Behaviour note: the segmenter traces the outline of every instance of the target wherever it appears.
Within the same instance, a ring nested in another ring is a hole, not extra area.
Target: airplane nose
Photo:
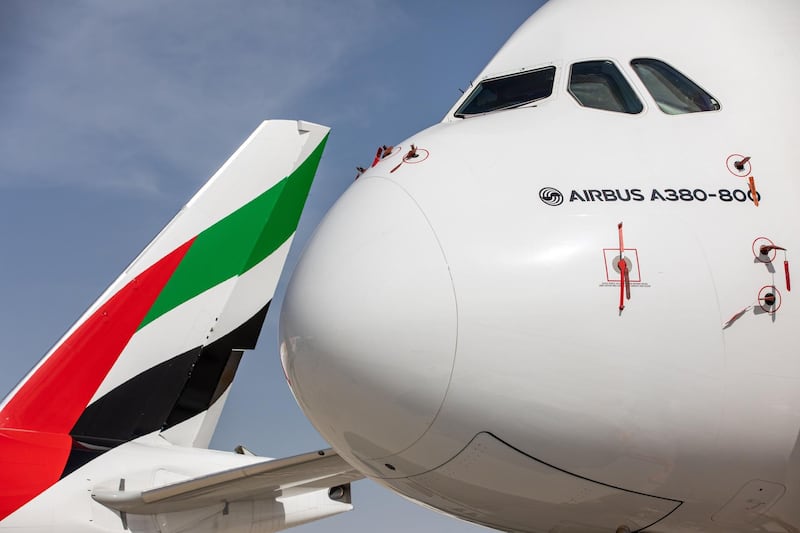
[[[287,288],[280,319],[281,351],[282,361],[295,396],[311,422],[335,448],[351,451],[361,459],[376,459],[398,453],[416,442],[432,424],[445,398],[455,358],[457,323],[455,294],[446,259],[436,235],[415,200],[401,186],[384,178],[363,178],[350,187],[324,218],[304,251]]]

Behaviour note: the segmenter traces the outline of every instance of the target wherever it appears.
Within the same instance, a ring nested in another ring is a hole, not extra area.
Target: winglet
[[[257,129],[82,316],[0,406],[0,470],[5,494],[0,494],[0,520],[69,473],[110,448],[157,431],[175,445],[207,447],[243,350],[254,348],[285,261],[328,136],[329,128],[304,121],[264,121]],[[21,463],[16,452],[26,442],[35,442],[38,454],[27,453]]]

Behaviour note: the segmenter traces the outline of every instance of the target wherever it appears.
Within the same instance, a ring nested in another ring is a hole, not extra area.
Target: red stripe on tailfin
[[[127,344],[157,297],[194,241],[190,240],[154,264],[128,283],[92,314],[66,339],[54,351],[40,367],[36,369],[0,412],[0,427],[68,434]]]

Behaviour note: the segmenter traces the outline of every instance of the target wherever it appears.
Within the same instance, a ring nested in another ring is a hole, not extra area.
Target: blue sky
[[[393,2],[380,0],[281,0],[213,2],[206,0],[108,2],[103,0],[49,1],[6,0],[0,3],[0,297],[3,303],[0,335],[4,340],[0,394],[6,394],[73,322],[264,118],[305,119],[333,128],[290,258],[290,264],[322,215],[352,181],[356,166],[369,163],[377,146],[397,142],[438,121],[505,40],[540,4],[539,0]],[[276,334],[279,305],[273,305],[256,351],[246,353],[212,446],[228,450],[241,443],[261,455],[279,457],[327,447],[296,405],[280,372]],[[354,485],[355,512],[294,529],[299,532],[477,531],[481,528],[446,518],[409,502],[365,480]],[[278,288],[278,304],[287,279]]]

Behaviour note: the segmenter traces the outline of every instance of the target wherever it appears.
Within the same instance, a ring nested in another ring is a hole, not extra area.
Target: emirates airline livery
[[[348,482],[362,477],[330,449],[275,461],[254,456],[245,450],[231,454],[207,449],[243,351],[254,348],[277,283],[329,132],[327,127],[296,121],[264,122],[37,365],[0,406],[0,530],[27,532],[193,532],[276,531],[352,509]]]
[[[282,360],[295,396],[310,420],[341,456],[367,476],[415,501],[466,520],[510,532],[799,532],[800,523],[800,296],[791,279],[798,276],[800,181],[799,169],[800,1],[556,0],[539,9],[505,44],[439,124],[384,149],[330,210],[307,246],[289,284],[281,316]]]

